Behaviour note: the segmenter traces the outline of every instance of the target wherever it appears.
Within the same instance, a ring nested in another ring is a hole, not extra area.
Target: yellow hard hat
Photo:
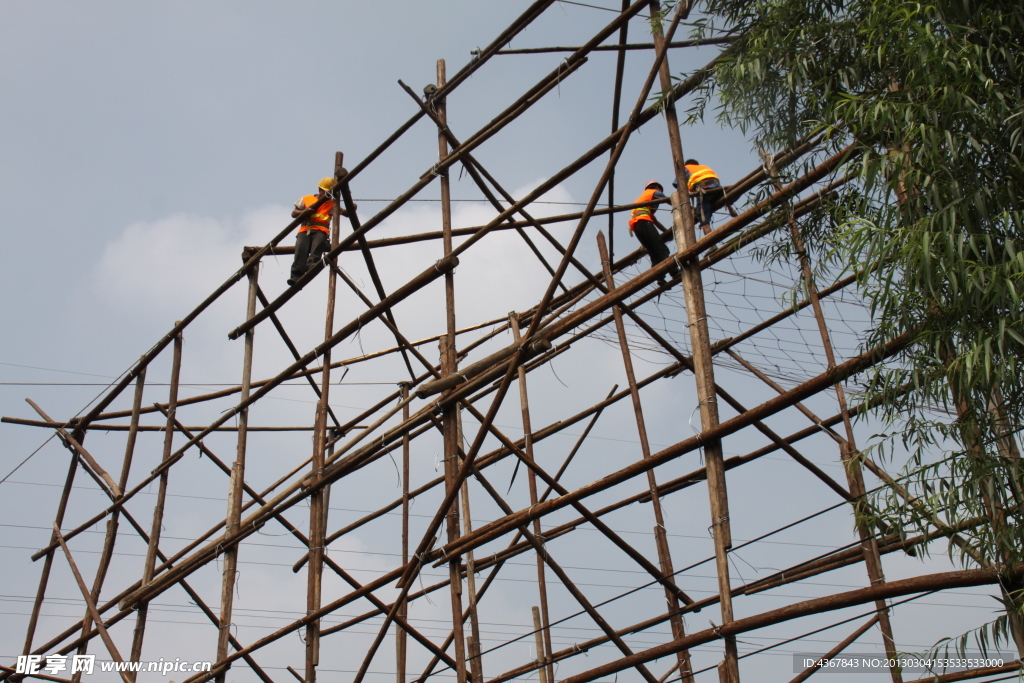
[[[324,177],[319,181],[318,186],[321,189],[325,191],[329,191],[335,187],[336,181],[333,177]]]

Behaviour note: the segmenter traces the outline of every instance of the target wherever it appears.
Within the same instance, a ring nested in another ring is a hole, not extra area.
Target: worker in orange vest
[[[296,239],[294,259],[291,270],[291,277],[286,282],[291,286],[319,261],[328,250],[330,245],[330,230],[335,201],[331,193],[337,181],[332,177],[325,177],[319,181],[317,194],[303,196],[295,205],[291,217],[296,218],[317,202],[326,197],[329,198],[319,205],[300,227]],[[348,215],[342,208],[340,214]]]
[[[630,234],[638,238],[650,257],[652,267],[670,256],[669,251],[661,237],[661,233],[653,221],[653,214],[657,209],[657,205],[633,209],[629,223]],[[665,198],[662,185],[655,179],[646,184],[644,192],[636,199],[634,203],[646,202]]]
[[[687,180],[687,185],[690,195],[698,197],[700,213],[696,217],[698,223],[705,232],[709,231],[713,206],[716,201],[725,196],[725,190],[721,185],[718,177],[712,169],[706,166],[700,165],[696,159],[687,159],[685,163],[685,176]],[[678,187],[677,183],[673,182],[674,186]]]

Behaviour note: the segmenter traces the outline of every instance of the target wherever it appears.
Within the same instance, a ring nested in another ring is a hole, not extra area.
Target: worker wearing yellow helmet
[[[297,234],[294,258],[288,285],[292,285],[320,260],[330,245],[330,227],[335,205],[335,201],[331,193],[337,181],[332,177],[324,177],[319,181],[317,194],[303,196],[295,205],[291,214],[294,219],[311,207],[326,198],[315,210],[306,217]]]

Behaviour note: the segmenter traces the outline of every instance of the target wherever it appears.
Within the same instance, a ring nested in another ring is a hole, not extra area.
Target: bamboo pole
[[[822,661],[827,661],[832,659],[844,650],[858,638],[869,630],[878,620],[878,615],[876,614],[839,643],[821,658]],[[791,683],[801,683],[818,671],[820,667],[813,664],[788,682]]]
[[[552,650],[550,627],[550,616],[544,559],[538,552],[536,556],[537,572],[537,582],[540,606],[540,612],[538,640],[538,661],[547,661]],[[522,365],[517,369],[520,397],[520,406],[524,437],[522,451],[530,464],[535,464],[532,434],[532,424],[529,405],[526,370]],[[535,506],[539,501],[535,470],[527,466],[527,479],[530,504]],[[508,316],[514,340],[518,344],[521,340],[520,322],[517,315],[513,312]],[[539,519],[534,519],[532,524],[534,537],[543,538],[543,530]],[[548,666],[542,673],[542,679],[553,681],[554,671]],[[534,607],[535,615],[538,607]]]
[[[714,429],[720,424],[712,356],[700,264],[690,260],[679,262],[682,279],[693,359],[693,367],[702,432]],[[706,464],[712,531],[714,540],[719,593],[722,597],[720,607],[723,625],[729,624],[734,618],[730,585],[730,571],[728,552],[732,545],[729,508],[721,439],[713,439],[702,443]],[[672,214],[677,253],[695,246],[694,223],[690,207],[682,146],[674,102],[665,102],[664,109],[673,165],[678,191],[672,195]],[[726,637],[724,641],[724,658],[719,670],[722,683],[739,683],[738,654],[735,638]],[[672,86],[667,60],[661,60],[659,71],[662,89],[668,91]],[[655,23],[652,32],[655,44],[664,49],[665,41],[659,24]],[[658,0],[650,0],[652,15],[659,10]]]
[[[62,536],[58,525],[54,522],[53,529],[58,541],[65,555],[90,614],[100,633],[102,639],[107,649],[114,661],[119,663],[124,661],[109,634],[103,624],[102,620],[97,611],[88,588],[75,562],[71,553]],[[127,683],[131,683],[132,680],[126,672],[120,671],[120,676]]]
[[[129,424],[102,424],[94,427],[99,431],[141,432],[162,432],[167,428],[162,425],[138,425],[134,428]],[[5,417],[0,422],[52,429],[63,428],[67,423],[53,420],[33,420]],[[315,427],[309,426],[249,426],[246,432],[282,432],[313,431]],[[210,431],[219,432],[238,432],[238,426],[221,426]],[[158,403],[150,407],[149,412],[159,412],[159,407],[166,407],[166,404]],[[203,426],[188,426],[191,431],[200,431],[206,427]],[[183,404],[179,402],[179,407]]]
[[[55,532],[51,534],[51,539],[40,574],[40,578],[29,619],[23,652],[26,656],[32,652],[32,643],[48,585],[55,550],[54,545],[59,543],[58,534]],[[55,518],[54,523],[58,528],[62,525],[75,477],[79,464],[79,453],[73,450]],[[84,433],[79,436],[79,442],[84,441],[85,435]]]
[[[63,444],[70,450],[74,450],[80,455],[82,466],[98,475],[99,479],[98,483],[105,492],[110,492],[114,498],[122,495],[123,491],[119,489],[117,484],[109,474],[72,434],[68,433],[62,425],[57,427],[57,432]],[[45,414],[37,404],[30,399],[26,398],[26,402],[41,416],[48,422],[52,422],[52,418]]]
[[[239,413],[235,460],[231,468],[227,499],[227,507],[225,529],[227,534],[237,532],[241,518],[242,498],[245,476],[248,418],[249,409],[245,408]],[[216,659],[220,660],[227,656],[231,631],[239,546],[235,545],[224,553],[221,593],[220,628],[218,635]],[[254,344],[254,330],[248,330],[244,340],[242,377],[240,398],[244,401],[249,398]],[[247,317],[254,315],[256,308],[259,268],[252,268],[248,277]],[[227,670],[217,676],[217,683],[225,683]]]
[[[321,605],[321,600],[327,515],[328,511],[327,501],[330,483],[318,488],[310,495],[309,556],[307,575],[307,613],[315,612]],[[327,413],[329,405],[330,385],[331,347],[324,351],[321,380],[320,395],[315,417],[314,442],[310,478],[314,482],[322,477],[324,468],[327,437]],[[307,625],[305,635],[305,680],[309,683],[315,683],[320,659],[320,620],[313,620]],[[324,338],[327,343],[334,336],[334,318],[337,281],[334,269],[330,269],[328,277],[325,330]],[[332,249],[340,241],[340,202],[335,198],[330,239]],[[336,181],[344,174],[342,152],[335,154],[334,177]],[[334,266],[335,256],[328,256]]]
[[[540,683],[548,683],[549,680],[547,660],[547,653],[548,649],[541,634],[548,630],[544,628],[541,621],[540,612],[537,606],[532,606],[531,610],[532,612],[535,641],[537,669],[539,673],[539,679]]]
[[[483,670],[480,647],[480,634],[478,604],[478,596],[476,582],[476,567],[474,553],[466,553],[465,571],[466,585],[468,597],[468,602],[466,614],[470,621],[471,632],[467,639],[467,655],[471,678],[474,683],[483,683]],[[462,522],[464,534],[471,533],[473,528],[472,521],[468,481],[462,484],[460,493],[462,508]],[[457,417],[458,432],[460,449],[463,442],[462,434],[461,410]]]
[[[448,542],[453,542],[461,536],[459,520],[459,500],[454,495],[463,484],[457,484],[459,438],[457,405],[445,406],[442,413],[445,492],[453,500],[445,518]],[[450,153],[443,128],[447,125],[446,100],[444,96],[429,99],[429,105],[436,114],[438,125],[438,163],[436,172],[439,176],[442,217],[443,255],[448,259],[452,254],[450,181],[446,161]],[[451,611],[455,635],[456,683],[467,683],[467,654],[464,632],[462,598],[462,562],[456,557],[449,565]],[[458,373],[455,301],[454,271],[447,271],[444,278],[446,334],[440,339],[441,376]],[[439,59],[436,64],[437,90],[443,91],[446,81],[445,60]],[[471,614],[469,618],[475,622],[475,615]]]
[[[132,416],[117,488],[123,492],[126,488],[133,458],[139,425],[140,414],[145,382],[146,370],[144,367],[137,376],[132,407]],[[104,539],[104,543],[90,595],[95,604],[99,599],[113,555],[118,529],[119,515],[115,510],[108,521]],[[81,634],[85,635],[91,630],[92,620],[92,613],[87,609],[86,614],[83,618]],[[87,642],[78,647],[78,655],[87,653]],[[72,674],[72,680],[78,683],[81,679],[81,671]]]
[[[624,24],[620,30],[615,75],[612,98],[611,131],[613,132],[619,128],[622,88],[623,84],[628,30],[628,24]],[[609,260],[614,261],[614,216],[610,209],[614,206],[615,188],[615,176],[614,168],[608,179],[608,238]],[[628,0],[622,0],[621,11],[625,12],[629,4]]]
[[[809,256],[804,246],[795,217],[790,212],[787,220],[791,238],[795,246],[807,297],[811,304],[829,369],[835,367],[836,360],[830,334],[818,294]],[[857,448],[844,388],[840,382],[833,387],[841,413],[846,434],[846,443],[840,445],[840,457],[843,462],[850,492],[861,501],[866,488],[860,463],[856,458]],[[858,520],[857,527],[865,555],[865,566],[871,585],[885,582],[884,571],[877,545],[865,522]],[[883,599],[875,603],[878,610],[878,623],[882,636],[887,658],[891,662],[896,662],[898,653],[893,635],[889,612]],[[777,191],[781,186],[773,158],[762,151],[762,159]],[[903,683],[900,666],[891,665],[889,669],[893,683]]]
[[[159,475],[157,498],[154,506],[153,519],[141,583],[143,587],[153,580],[159,542],[163,526],[164,508],[168,487],[169,467]],[[180,375],[183,339],[180,333],[173,339],[173,353],[169,392],[167,425],[164,438],[162,463],[167,463],[171,458],[175,427],[174,422],[177,406],[178,386]],[[148,600],[140,602],[137,608],[136,622],[129,661],[140,661],[141,657],[148,613]],[[131,676],[133,683],[137,678],[137,672],[133,672]]]
[[[410,438],[407,432],[402,438],[402,495],[401,499],[402,507],[401,541],[402,545],[402,566],[408,565],[409,560],[409,538],[410,496],[409,480],[410,472]],[[396,683],[405,683],[407,663],[406,659],[407,649],[407,641],[406,632],[396,626]],[[399,618],[407,619],[408,615],[407,601],[403,601],[398,613]],[[409,393],[409,383],[401,383],[402,400],[408,399]],[[404,403],[402,415],[404,421],[408,421],[410,414],[408,403]]]
[[[731,37],[719,37],[682,41],[674,41],[667,44],[667,48],[680,48],[710,45],[728,45],[736,40]],[[537,48],[503,49],[495,53],[501,55],[528,54],[539,54],[561,52],[576,52],[580,47],[541,47]],[[603,45],[595,47],[592,51],[616,51],[622,54],[626,51],[657,49],[655,43],[635,43],[629,44],[621,43],[617,45]]]
[[[620,350],[630,393],[641,451],[642,459],[648,460],[651,456],[642,405],[637,384],[622,314],[620,307],[613,307],[613,311]],[[653,533],[661,570],[668,581],[675,583],[673,565],[657,481],[654,471],[649,469],[646,473],[655,523]],[[665,595],[668,611],[673,614],[670,622],[673,638],[679,639],[685,636],[684,624],[678,611],[680,606],[677,596],[666,588]],[[615,288],[614,276],[611,271],[608,252],[603,235],[600,231],[597,236],[598,249],[608,290],[612,292]],[[689,651],[681,650],[677,655],[677,666],[682,682],[687,683],[692,682],[692,668]]]

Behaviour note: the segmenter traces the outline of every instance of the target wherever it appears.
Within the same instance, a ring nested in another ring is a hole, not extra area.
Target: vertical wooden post
[[[248,406],[239,413],[236,452],[236,458],[231,471],[228,494],[225,534],[230,535],[237,533],[240,525],[243,489],[245,477],[245,464],[247,444]],[[231,632],[233,605],[238,556],[238,544],[232,544],[224,554],[222,580],[221,603],[216,662],[228,656]],[[245,332],[240,400],[244,402],[249,400],[255,327]],[[250,268],[248,275],[247,320],[256,314],[259,263]],[[228,669],[224,669],[215,676],[217,683],[225,683]]]
[[[147,367],[142,367],[136,381],[130,424],[119,482],[119,487],[122,492],[126,490],[136,443]],[[94,603],[98,601],[112,557],[119,525],[120,509],[115,509],[108,520],[103,549],[91,592],[91,596]],[[81,635],[85,636],[91,631],[92,615],[88,610],[83,618]],[[81,655],[87,653],[88,641],[79,646],[77,653]],[[81,681],[82,671],[77,671],[72,676],[72,680],[76,682]]]
[[[834,349],[816,285],[810,260],[803,243],[790,203],[787,207],[787,221],[800,266],[809,301],[818,327],[829,371],[836,366]],[[847,441],[840,444],[840,457],[844,465],[849,491],[860,502],[866,490],[860,463],[856,458],[857,448],[844,390],[841,384],[835,384],[834,388],[842,417]],[[857,526],[865,559],[865,567],[872,586],[885,582],[883,566],[875,535],[866,523],[858,522]],[[883,599],[875,602],[878,613],[878,625],[883,637],[883,642],[889,661],[896,661],[897,655],[888,607]],[[780,192],[783,186],[777,177],[777,170],[772,156],[761,150],[760,156],[776,190]],[[896,666],[889,666],[893,683],[902,683],[901,669]]]
[[[467,640],[467,646],[470,671],[474,683],[483,683],[482,662],[480,656],[480,633],[477,606],[477,599],[475,553],[471,550],[465,554],[466,576],[466,586],[468,593],[468,604],[467,613],[470,619],[471,633]],[[473,532],[468,482],[468,478],[462,485],[460,492],[460,496],[462,504],[462,516],[463,534],[467,535]],[[465,440],[462,428],[461,409],[458,409],[456,420],[457,426],[458,443],[460,448],[464,445]]]
[[[702,431],[715,427],[720,423],[701,272],[698,262],[691,261],[680,265],[688,319]],[[704,444],[711,515],[711,527],[714,538],[722,623],[734,621],[733,613],[728,556],[732,543],[723,454],[720,439]],[[678,252],[695,244],[694,226],[687,187],[684,158],[677,116],[673,102],[666,102],[664,109],[675,176],[679,189],[672,197],[673,228]],[[725,657],[719,672],[723,683],[739,683],[738,655],[735,637],[725,638]],[[663,91],[672,86],[667,56],[660,65],[659,76]],[[652,32],[655,46],[662,50],[665,39],[659,25],[655,23]],[[650,0],[652,15],[660,11],[658,0]]]
[[[457,668],[457,683],[467,683],[466,654],[463,619],[461,563],[458,558],[449,563],[453,626],[455,631],[455,644]],[[446,333],[441,339],[441,353],[442,377],[457,371],[455,298],[454,293],[454,270],[448,270],[445,274]],[[442,416],[446,493],[450,493],[458,470],[458,436],[457,409],[453,404],[444,409]],[[448,257],[453,250],[451,217],[450,182],[447,168],[440,171],[440,183],[444,256]],[[443,161],[449,154],[447,140],[443,129],[447,126],[446,99],[433,97],[427,103],[435,111],[439,123],[438,138],[439,160]],[[450,543],[460,536],[459,511],[459,500],[456,496],[448,513],[447,524],[447,538]],[[436,64],[437,88],[442,89],[446,83],[446,67],[444,59],[439,59]]]
[[[689,328],[702,431],[714,428],[719,424],[718,408],[701,272],[697,261],[680,264]],[[734,620],[733,615],[728,550],[732,547],[731,532],[723,453],[721,441],[716,439],[705,443],[704,448],[711,515],[711,528],[714,540],[722,622],[728,623]],[[678,252],[695,243],[692,214],[684,192],[673,193],[673,222]],[[738,655],[735,637],[724,638],[725,646],[725,659],[720,667],[723,683],[738,683]]]
[[[978,419],[954,375],[947,372],[947,381],[954,402],[964,444],[972,457],[980,461],[989,457],[981,440],[982,436],[976,421]],[[1020,654],[1024,658],[1024,626],[1016,610],[1021,604],[1021,592],[1024,588],[1024,582],[1019,573],[1005,569],[1001,573],[999,584],[1010,626],[1010,635]],[[999,500],[998,489],[1006,485],[1002,482],[994,483],[992,475],[982,478],[981,495],[996,537],[1005,537],[1014,532],[1008,531],[1005,510],[1008,501]],[[954,355],[951,345],[940,350],[940,356],[947,370],[953,361]],[[1005,568],[1014,567],[1014,560],[999,548],[1000,565]],[[996,448],[1013,458],[1013,452],[1005,442],[1001,443],[997,435]],[[999,430],[999,420],[997,415],[994,420],[993,428]],[[992,411],[992,396],[988,408]]]
[[[153,578],[160,537],[162,532],[164,509],[168,485],[169,468],[160,473],[157,497],[141,585],[145,587]],[[172,453],[173,439],[176,427],[175,422],[182,352],[183,338],[180,332],[173,340],[173,354],[167,412],[162,461],[169,459]],[[139,604],[131,652],[129,661],[140,661],[148,613],[148,600]],[[137,671],[130,674],[133,681],[137,679]]]
[[[409,483],[410,467],[410,439],[407,429],[402,435],[402,566],[408,565],[409,559],[409,535],[410,491]],[[406,683],[407,632],[396,623],[396,683]],[[410,410],[407,402],[410,386],[409,382],[402,382],[400,386],[403,404],[402,417],[404,423],[410,416]],[[397,616],[406,621],[408,614],[407,595],[403,594]]]
[[[553,680],[553,668],[550,663],[552,648],[550,632],[550,620],[545,568],[545,562],[539,552],[536,554],[538,587],[540,606],[540,623],[543,646],[538,652],[538,658],[548,663],[544,674],[548,680]],[[522,365],[517,370],[524,437],[523,451],[530,462],[534,462],[533,432],[529,406],[526,370]],[[531,506],[538,504],[538,496],[535,471],[527,466],[527,479]],[[518,314],[514,311],[509,313],[509,322],[516,344],[521,341],[521,330]],[[539,519],[534,519],[533,524],[533,532],[536,537],[542,538],[542,527]]]
[[[46,554],[26,633],[26,637],[23,654],[27,655],[31,653],[35,630],[37,626],[41,608],[44,601],[54,557],[55,548]],[[79,456],[77,451],[73,450],[60,500],[55,518],[55,524],[59,528],[63,522],[73,484],[79,463]],[[50,547],[58,542],[57,532],[53,532],[51,536]],[[85,439],[85,432],[79,438],[80,443]]]
[[[649,459],[651,455],[642,406],[637,385],[621,309],[621,306],[613,306],[613,315],[632,401],[643,460]],[[656,524],[653,531],[661,570],[668,581],[675,585],[674,571],[656,477],[653,470],[647,470],[647,478]],[[680,607],[678,597],[666,588],[665,592],[673,638],[678,640],[685,636],[684,624],[678,611]],[[597,238],[598,248],[608,291],[613,291],[616,286],[611,268],[610,257],[603,236],[599,231]],[[682,650],[677,655],[680,678],[685,683],[692,681],[692,669],[689,650]]]
[[[449,579],[454,640],[455,645],[458,683],[467,683],[466,654],[462,600],[462,571],[461,562],[457,556],[449,562]],[[458,459],[457,426],[454,407],[444,409],[442,416],[442,429],[444,445],[444,474],[446,495],[452,492],[457,479]],[[460,537],[459,513],[460,501],[457,495],[446,513],[447,537],[449,544]],[[446,376],[455,371],[449,350],[452,345],[449,335],[444,334],[439,341],[442,370],[442,376]]]
[[[310,496],[309,560],[307,570],[307,614],[320,609],[327,517],[327,503],[329,496],[329,489],[322,487]],[[327,422],[330,388],[331,352],[329,348],[322,357],[321,389],[314,425],[314,443],[311,469],[313,482],[321,477],[325,463],[325,453],[327,441]],[[320,649],[320,620],[313,620],[307,625],[305,643],[306,650],[305,679],[308,683],[315,683]],[[325,328],[325,341],[334,335],[333,329],[337,281],[336,271],[332,263],[328,273],[328,285]],[[340,242],[340,202],[335,198],[332,218],[331,250]],[[342,152],[336,152],[334,174],[336,180],[344,174]]]
[[[615,84],[614,82],[611,128],[611,133],[615,133],[619,126],[619,120],[626,53],[626,49],[620,49],[617,54]],[[609,260],[614,260],[614,238],[615,234],[614,227],[617,215],[609,210],[608,219],[608,240]],[[615,174],[613,169],[608,178],[608,208],[612,209],[614,205]],[[619,45],[624,46],[627,40],[628,22],[622,24],[619,33]],[[622,0],[621,11],[625,12],[629,6],[629,0]]]
[[[531,610],[533,619],[536,651],[537,655],[536,660],[538,664],[539,679],[540,683],[548,683],[549,679],[548,677],[546,648],[541,633],[547,630],[542,628],[540,612],[537,606],[532,606]]]

